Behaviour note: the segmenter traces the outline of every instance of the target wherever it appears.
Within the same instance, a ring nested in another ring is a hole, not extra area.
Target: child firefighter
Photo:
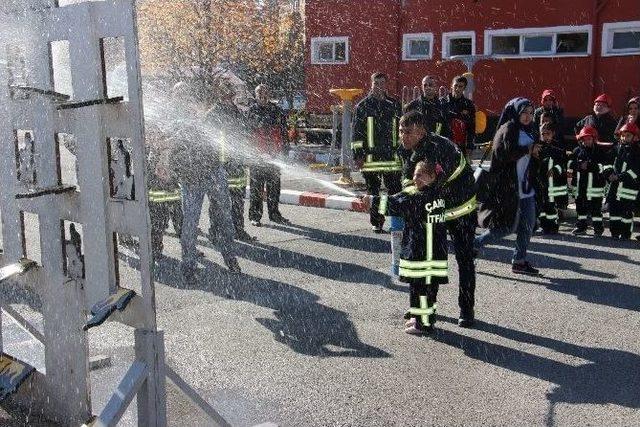
[[[610,188],[607,196],[610,216],[609,221],[612,238],[630,239],[632,231],[634,206],[640,189],[640,148],[638,142],[639,130],[635,123],[627,123],[618,130],[620,144],[616,147],[616,155],[613,166],[605,168],[604,175],[610,183]]]
[[[379,197],[379,213],[388,216],[401,216],[405,222],[402,244],[399,270],[400,280],[410,285],[410,307],[406,314],[405,332],[409,334],[419,334],[428,333],[433,330],[436,318],[438,285],[448,283],[447,241],[445,219],[445,204],[433,184],[438,174],[438,167],[431,162],[421,161],[416,166],[413,178],[414,185],[406,188],[401,192],[391,196],[364,196],[363,203],[369,207],[375,198]]]
[[[568,194],[566,172],[567,157],[565,151],[559,147],[557,140],[555,139],[556,129],[553,123],[547,122],[540,125],[540,138],[542,142],[542,149],[540,152],[540,182],[542,201],[540,208],[540,224],[542,229],[545,234],[553,234],[558,233],[559,225],[558,207],[566,206]]]

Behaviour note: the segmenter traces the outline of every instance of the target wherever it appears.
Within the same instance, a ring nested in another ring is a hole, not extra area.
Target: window
[[[433,33],[415,33],[413,34],[405,34],[403,37],[403,60],[415,60],[432,59],[432,53]]]
[[[311,64],[347,64],[349,59],[349,42],[348,37],[316,37],[311,39]]]
[[[589,25],[577,26],[492,30],[485,30],[485,54],[506,57],[546,57],[569,56],[588,56],[591,52],[591,41],[592,27]]]
[[[443,33],[442,46],[442,57],[447,58],[458,55],[475,55],[475,32],[470,31],[468,32],[453,32]]]
[[[602,46],[602,56],[640,55],[640,21],[632,21],[630,22],[604,23],[603,27]]]

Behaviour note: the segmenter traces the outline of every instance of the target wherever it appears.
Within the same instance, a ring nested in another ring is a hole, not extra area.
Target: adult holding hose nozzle
[[[474,307],[476,278],[475,273],[473,242],[477,223],[475,183],[472,170],[460,148],[448,139],[429,132],[425,126],[426,120],[420,112],[412,111],[401,117],[399,130],[403,149],[401,152],[403,157],[403,186],[412,185],[414,172],[418,162],[425,160],[435,163],[438,173],[434,186],[439,189],[446,204],[445,216],[448,232],[452,239],[459,272],[459,301],[460,313],[458,325],[462,327],[472,327],[475,319]]]

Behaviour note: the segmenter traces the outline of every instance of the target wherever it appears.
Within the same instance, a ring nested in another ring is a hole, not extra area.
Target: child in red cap
[[[579,134],[582,129],[586,126],[594,127],[597,131],[599,136],[598,142],[615,143],[615,130],[617,126],[617,121],[612,113],[612,100],[610,96],[603,93],[594,100],[593,114],[588,115],[577,123],[575,129],[576,134]]]
[[[554,127],[557,133],[556,138],[562,143],[564,127],[564,110],[559,106],[555,92],[551,89],[546,89],[542,92],[541,99],[541,106],[536,109],[534,113],[534,120],[537,128],[539,128],[542,123],[541,119],[543,114],[551,115]]]
[[[633,214],[634,206],[640,190],[640,148],[638,143],[639,131],[638,126],[634,123],[626,123],[619,131],[619,144],[616,148],[616,156],[613,165],[606,167],[603,174],[610,183],[610,187],[607,197],[610,215],[610,231],[613,238],[627,239],[631,237],[633,225]]]

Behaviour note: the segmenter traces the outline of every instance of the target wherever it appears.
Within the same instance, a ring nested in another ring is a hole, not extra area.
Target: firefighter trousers
[[[553,202],[545,200],[540,208],[540,212],[539,217],[540,221],[540,225],[545,233],[557,233],[559,229],[559,218],[558,209],[555,201]]]
[[[161,255],[163,248],[163,235],[168,226],[170,219],[178,238],[181,234],[183,221],[182,206],[180,200],[169,202],[149,202],[149,208],[151,223],[151,238],[152,250],[154,255]]]
[[[474,246],[475,231],[477,223],[477,215],[475,211],[471,213],[446,222],[448,233],[451,238],[454,247],[455,255],[458,266],[459,280],[458,279],[459,291],[458,301],[462,316],[472,316],[475,298],[476,276],[474,258]]]
[[[592,225],[595,231],[601,232],[604,230],[602,214],[602,206],[603,198],[593,198],[589,200],[585,197],[580,196],[576,198],[576,209],[577,217],[576,228],[583,230],[587,229],[589,216],[591,216]]]
[[[410,310],[405,314],[405,318],[415,318],[421,327],[425,327],[434,326],[436,321],[436,311],[437,295],[439,288],[439,284],[426,284],[426,278],[415,278],[409,280],[410,290]],[[431,312],[430,314],[422,314],[419,310],[427,310]]]
[[[260,221],[263,213],[263,193],[266,188],[267,198],[267,205],[268,215],[270,219],[281,217],[278,207],[281,189],[280,169],[274,166],[263,166],[255,165],[250,168],[250,196],[249,221]]]
[[[632,233],[634,216],[633,207],[633,202],[616,200],[614,199],[609,202],[609,226],[612,237],[621,237],[625,239],[629,239]]]
[[[244,199],[246,188],[242,187],[243,188],[230,188],[229,191],[231,203],[231,216],[235,232],[237,233],[244,230]],[[216,220],[217,212],[217,208],[215,204],[209,204],[209,212],[210,224],[209,235],[214,239],[216,239],[220,232],[220,222]]]
[[[363,172],[362,174],[366,184],[367,194],[376,196],[380,195],[381,186],[383,182],[388,194],[391,195],[398,193],[402,190],[402,176],[400,171],[396,172],[388,172],[384,173],[374,172]],[[375,198],[370,209],[370,222],[372,226],[381,227],[384,223],[386,217],[378,212],[379,204],[379,199]]]

